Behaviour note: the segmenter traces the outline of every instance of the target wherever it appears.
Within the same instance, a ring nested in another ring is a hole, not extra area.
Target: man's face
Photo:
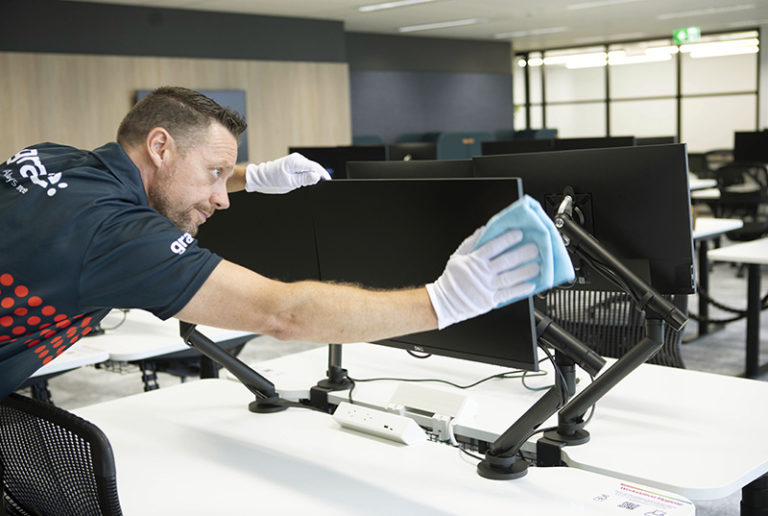
[[[175,146],[157,171],[156,178],[148,189],[149,205],[169,219],[180,229],[194,236],[197,232],[199,226],[218,209],[225,209],[230,206],[226,187],[227,181],[233,173],[237,155],[237,140],[228,130],[218,123],[212,123],[203,137],[199,139],[200,144],[190,144],[182,155]]]

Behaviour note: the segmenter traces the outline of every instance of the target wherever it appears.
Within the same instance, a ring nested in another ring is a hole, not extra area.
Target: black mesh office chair
[[[12,393],[0,401],[0,478],[2,482],[3,507],[9,516],[109,516],[122,514],[117,494],[114,460],[111,447],[105,435],[94,425],[58,407]]]
[[[622,356],[645,336],[645,317],[643,312],[637,310],[635,304],[626,293],[579,290],[568,290],[554,289],[537,298],[537,307],[546,313],[562,327],[601,355],[607,357],[618,358]],[[681,353],[682,333],[665,325],[664,345],[647,363],[681,368],[685,368]]]

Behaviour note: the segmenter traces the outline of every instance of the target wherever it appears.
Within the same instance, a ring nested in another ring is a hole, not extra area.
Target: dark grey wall
[[[0,51],[14,51],[177,57],[295,61],[342,62],[346,61],[343,22],[200,11],[51,0],[0,0]]]
[[[350,77],[352,127],[354,135],[378,135],[386,142],[393,142],[400,134],[451,131],[488,131],[512,128],[514,110],[512,93],[511,48],[507,42],[496,42],[356,33],[348,33],[346,37]]]
[[[469,73],[381,71],[375,70],[350,70],[350,81],[352,125],[354,135],[379,135],[386,144],[393,141],[401,134],[452,131],[493,131],[513,127],[512,79],[510,75]]]
[[[346,37],[347,60],[351,69],[417,71],[430,71],[511,74],[511,47],[509,43],[503,42],[407,36],[395,36],[379,34],[347,32]]]

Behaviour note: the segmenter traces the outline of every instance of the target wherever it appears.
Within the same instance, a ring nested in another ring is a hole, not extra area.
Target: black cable
[[[521,378],[526,374],[533,376],[543,376],[547,375],[547,371],[541,371],[536,373],[532,373],[528,371],[515,370],[504,372],[489,376],[472,383],[465,385],[461,385],[447,380],[432,378],[409,378],[387,377],[363,378],[356,378],[348,377],[353,383],[353,389],[355,382],[393,381],[419,383],[427,383],[432,382],[446,384],[459,389],[464,390],[472,388],[478,385],[493,379],[512,379]]]
[[[431,357],[432,355],[431,353],[419,354],[409,349],[406,349],[406,352],[413,357],[419,359],[426,359]]]

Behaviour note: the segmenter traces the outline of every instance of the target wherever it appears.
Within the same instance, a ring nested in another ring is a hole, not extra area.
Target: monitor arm
[[[571,218],[572,196],[566,195],[554,219],[556,225],[569,249],[587,260],[601,265],[598,271],[638,301],[639,307],[646,315],[646,336],[582,391],[559,410],[558,431],[545,434],[546,439],[567,444],[578,444],[589,440],[589,434],[583,430],[583,414],[620,381],[640,365],[656,354],[663,345],[665,322],[677,331],[681,331],[687,322],[685,314],[628,269],[600,244],[594,237],[584,230]],[[614,274],[607,273],[602,269],[606,269]]]
[[[288,407],[278,396],[272,383],[236,357],[232,356],[224,349],[197,330],[195,324],[180,321],[180,334],[185,343],[221,365],[234,375],[244,386],[256,396],[256,400],[249,404],[249,410],[253,412],[266,413],[284,410]]]
[[[557,429],[544,434],[537,444],[537,465],[561,465],[560,451],[563,446],[583,443],[589,440],[589,433],[583,430],[585,412],[620,381],[661,349],[663,345],[663,327],[665,322],[680,331],[688,320],[681,311],[623,265],[594,238],[572,220],[573,196],[567,192],[554,221],[567,247],[573,252],[593,263],[597,262],[601,266],[598,271],[640,302],[640,309],[646,313],[646,336],[581,392],[567,402],[563,397],[566,391],[557,384],[551,388],[502,435],[491,444],[484,460],[479,463],[477,468],[479,475],[493,479],[509,479],[524,476],[528,465],[519,452],[523,445],[541,424],[559,409]],[[553,323],[546,324],[548,318],[537,312],[537,337],[548,344],[554,341],[568,346],[568,358],[579,364],[592,374],[589,368],[598,364],[579,347],[584,345]],[[581,345],[573,348],[573,342]],[[574,359],[572,353],[581,358]]]
[[[553,386],[511,426],[491,444],[483,460],[477,466],[478,475],[493,479],[508,479],[521,477],[526,474],[528,463],[519,453],[523,445],[543,422],[550,418],[567,400],[567,396],[573,391],[567,385],[563,385],[558,378]],[[592,375],[597,374],[605,363],[604,359],[554,322],[551,318],[537,310],[535,311],[537,340],[556,349],[557,353],[567,360],[572,367],[575,362]]]

